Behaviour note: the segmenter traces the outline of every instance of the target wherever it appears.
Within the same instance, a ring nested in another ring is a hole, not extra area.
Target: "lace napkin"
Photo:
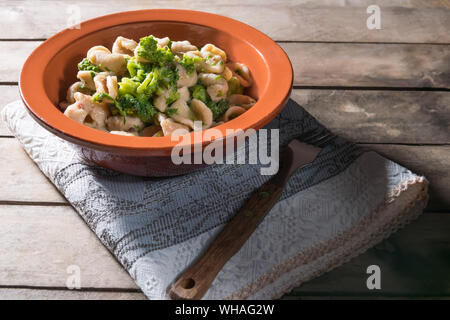
[[[17,101],[5,106],[1,115],[11,131],[15,135],[31,158],[67,199],[104,244],[116,257],[149,299],[168,299],[167,289],[188,266],[196,259],[225,224],[244,203],[252,192],[269,178],[260,174],[261,165],[214,165],[188,175],[170,178],[144,178],[125,175],[98,167],[81,159],[77,147],[55,136],[39,126],[29,115],[21,102]],[[296,286],[336,267],[360,254],[415,218],[422,212],[427,200],[427,181],[399,165],[373,152],[361,149],[339,137],[323,149],[313,164],[298,170],[291,179],[281,198],[240,251],[228,261],[206,294],[205,299],[263,299],[278,298]],[[284,144],[297,135],[321,127],[301,106],[291,100],[278,117],[266,127],[280,129],[280,143]]]

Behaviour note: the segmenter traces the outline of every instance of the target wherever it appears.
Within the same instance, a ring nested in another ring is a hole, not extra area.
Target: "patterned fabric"
[[[19,101],[5,107],[1,116],[32,158],[80,214],[89,226],[129,272],[149,298],[166,299],[166,290],[176,278],[198,255],[205,246],[244,203],[252,191],[271,177],[260,175],[261,165],[213,165],[188,175],[170,178],[144,178],[125,175],[101,168],[85,162],[79,156],[78,148],[46,131],[33,121]],[[222,298],[273,297],[283,293],[291,284],[272,285],[307,261],[301,261],[280,273],[272,273],[273,268],[280,268],[287,260],[324,242],[331,241],[370,215],[386,202],[395,188],[406,183],[405,191],[415,189],[408,186],[426,185],[426,181],[402,167],[371,152],[364,152],[353,144],[339,138],[324,148],[312,165],[299,169],[290,180],[280,200],[239,253],[228,262],[208,292],[206,298]],[[286,145],[292,138],[321,127],[303,108],[291,100],[280,114],[267,128],[280,128],[280,145]],[[394,201],[405,205],[400,208],[403,212],[407,204],[420,197],[414,212],[423,207],[423,188],[417,188],[417,197],[409,201],[399,198]],[[323,267],[316,267],[314,274],[326,271]],[[257,280],[268,274],[272,274],[269,280]],[[315,259],[325,259],[326,252]],[[258,290],[249,290],[249,286],[257,286]],[[344,244],[336,249],[344,249]],[[344,261],[336,261],[336,266]],[[360,252],[353,248],[351,252]]]

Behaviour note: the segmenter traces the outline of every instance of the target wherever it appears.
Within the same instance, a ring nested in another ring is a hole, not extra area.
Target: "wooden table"
[[[266,33],[279,43],[289,55],[295,70],[293,98],[325,125],[342,136],[369,147],[427,177],[431,184],[431,199],[425,214],[421,218],[366,253],[339,268],[292,291],[285,299],[361,297],[450,297],[450,289],[450,1],[438,0],[363,0],[359,1],[299,0],[252,0],[244,2],[240,0],[168,1],[101,1],[77,0],[82,20],[113,12],[146,8],[184,8],[204,10],[236,18],[253,26]],[[4,124],[0,124],[0,298],[88,299],[144,299],[143,295],[131,279],[53,186],[26,155]],[[66,27],[70,12],[76,12],[70,1],[22,1],[0,0],[0,107],[18,98],[17,82],[20,69],[27,55],[46,38]],[[382,290],[370,292],[366,287],[366,268],[373,264],[380,265],[382,273]],[[82,290],[73,291],[66,289],[67,269],[71,264],[81,267]],[[375,3],[381,7],[381,30],[369,30],[366,26],[367,6]]]

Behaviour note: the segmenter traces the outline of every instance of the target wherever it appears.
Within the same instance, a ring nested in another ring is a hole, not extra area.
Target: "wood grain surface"
[[[0,29],[2,39],[37,39],[46,38],[71,25],[73,20],[72,15],[79,16],[82,21],[101,15],[123,11],[158,8],[172,8],[198,10],[216,13],[240,20],[266,33],[276,40],[293,41],[348,42],[400,42],[423,43],[450,43],[450,35],[447,28],[450,17],[449,5],[447,1],[388,1],[375,1],[369,0],[359,1],[293,0],[289,1],[265,0],[252,0],[243,2],[239,0],[223,1],[212,0],[182,1],[141,0],[137,1],[116,1],[112,4],[109,0],[92,1],[88,0],[68,1],[21,1],[1,0],[0,18],[3,22]],[[380,6],[382,23],[380,30],[369,30],[366,26],[366,21],[369,16],[366,11],[367,7],[375,3]]]
[[[80,0],[76,2],[32,0],[26,1],[0,0],[0,53],[0,110],[6,103],[19,99],[17,84],[22,65],[28,55],[45,39],[68,26],[71,13],[78,12],[82,20],[109,13],[146,8],[176,8],[201,10],[226,15],[252,25],[278,41],[293,63],[295,80],[292,98],[332,131],[394,160],[429,179],[431,196],[427,212],[409,226],[350,262],[293,290],[283,299],[398,298],[449,298],[450,194],[450,38],[450,0],[349,0],[345,1],[313,0],[241,0],[220,1],[214,0],[182,1],[142,0],[121,2]],[[29,158],[0,120],[0,279],[0,299],[145,299],[128,275],[62,196]],[[382,289],[378,292],[368,291],[365,286],[367,265],[380,265],[383,274]],[[381,10],[381,30],[370,30],[366,27],[367,5],[378,4]],[[81,270],[81,291],[71,291],[66,288],[67,268],[77,264]]]

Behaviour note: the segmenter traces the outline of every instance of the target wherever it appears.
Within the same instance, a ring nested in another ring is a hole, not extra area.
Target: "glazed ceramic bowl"
[[[208,13],[184,10],[141,10],[108,15],[82,22],[79,29],[66,29],[50,38],[41,45],[29,56],[22,69],[19,85],[22,99],[32,116],[45,128],[58,136],[79,146],[83,156],[88,160],[104,167],[129,174],[145,176],[168,176],[186,173],[196,169],[204,164],[192,165],[186,164],[176,165],[171,161],[170,152],[178,142],[168,137],[141,137],[119,136],[89,128],[64,116],[57,106],[60,101],[65,100],[67,88],[76,80],[77,66],[91,46],[102,45],[111,48],[116,37],[121,36],[137,40],[142,37],[152,34],[158,37],[168,36],[171,40],[187,40],[199,47],[207,43],[212,43],[226,51],[230,60],[245,63],[250,69],[254,82],[248,93],[259,101],[246,112],[238,117],[215,128],[220,131],[220,136],[203,139],[200,149],[209,144],[212,140],[226,137],[226,129],[259,129],[273,119],[286,103],[291,91],[293,77],[292,66],[285,52],[269,37],[244,23],[222,16]]]

